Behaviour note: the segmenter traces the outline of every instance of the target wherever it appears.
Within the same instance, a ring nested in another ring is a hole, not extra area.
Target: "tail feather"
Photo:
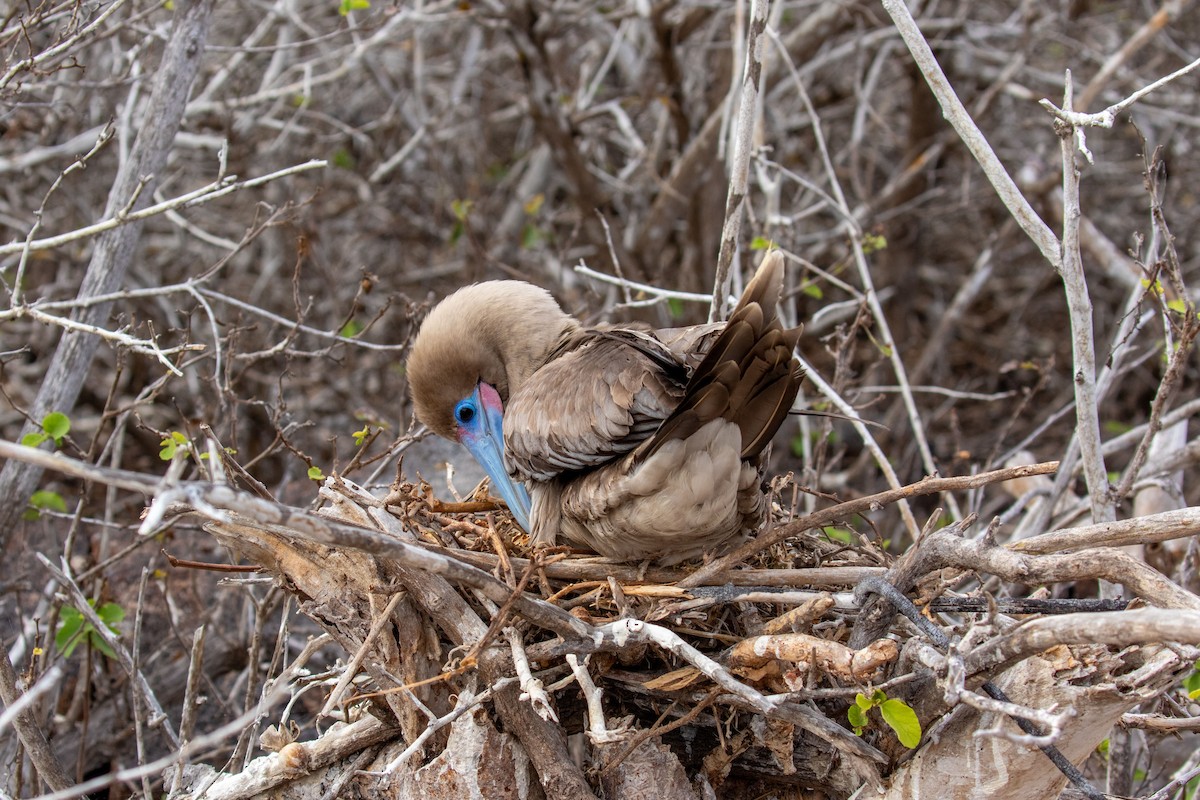
[[[781,327],[776,310],[782,291],[783,277],[783,258],[777,251],[765,257],[723,330],[691,377],[684,396],[679,405],[646,443],[640,454],[646,458],[668,441],[686,438],[712,419],[723,418],[738,425],[741,435],[743,459],[753,459],[766,447],[786,416],[797,394],[803,375],[793,355],[800,333],[800,328],[786,330]]]

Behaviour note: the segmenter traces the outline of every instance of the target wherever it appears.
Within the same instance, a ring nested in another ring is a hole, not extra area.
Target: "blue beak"
[[[519,525],[528,533],[531,527],[529,522],[531,503],[529,495],[524,486],[515,483],[507,472],[504,461],[503,418],[502,403],[496,390],[487,383],[480,382],[473,393],[459,402],[455,409],[455,417],[458,424],[458,437],[488,474],[494,489],[504,500]]]

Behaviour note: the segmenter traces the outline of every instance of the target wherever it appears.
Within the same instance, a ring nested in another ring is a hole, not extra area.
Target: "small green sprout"
[[[879,708],[883,720],[895,733],[902,745],[911,749],[919,744],[922,732],[919,720],[911,707],[902,700],[888,698],[884,690],[876,689],[869,697],[861,693],[856,694],[855,704],[848,709],[848,718],[856,734],[861,736],[869,721],[868,713],[875,708]]]
[[[65,502],[59,493],[48,490],[38,490],[31,495],[27,508],[23,514],[23,520],[32,521],[39,519],[43,511],[53,511],[65,514],[67,510]]]
[[[84,641],[107,657],[115,659],[117,655],[101,636],[91,622],[75,607],[67,606],[62,609],[55,638],[56,647],[63,654],[64,658],[69,658],[80,643]],[[125,618],[126,612],[119,604],[107,602],[96,608],[96,613],[107,628],[114,634],[120,635],[118,624]],[[95,608],[95,600],[89,600],[89,605]]]
[[[63,440],[72,427],[69,418],[60,412],[49,412],[42,420],[40,424],[42,430],[38,432],[31,432],[22,437],[21,444],[30,447],[36,447],[49,440],[53,440],[56,446],[61,448]]]

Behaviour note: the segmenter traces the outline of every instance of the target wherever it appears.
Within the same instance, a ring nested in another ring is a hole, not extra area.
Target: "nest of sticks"
[[[919,544],[897,559],[851,523],[905,498],[1050,473],[1051,463],[962,478],[938,478],[802,515],[791,478],[776,479],[773,523],[758,539],[723,557],[675,568],[615,563],[565,548],[531,553],[527,538],[482,487],[463,503],[434,500],[429,486],[397,480],[385,498],[336,477],[325,480],[316,513],[282,506],[220,484],[183,483],[159,493],[145,528],[182,507],[208,517],[207,531],[276,578],[326,634],[345,651],[345,661],[310,732],[282,719],[260,741],[270,752],[236,775],[198,764],[180,769],[175,786],[209,798],[251,796],[266,789],[297,797],[588,797],[847,797],[864,785],[897,787],[915,752],[875,710],[856,733],[847,715],[861,698],[901,700],[921,720],[924,749],[963,747],[987,724],[1017,756],[997,769],[1045,775],[1047,791],[1067,781],[1031,743],[1068,741],[1063,730],[1105,723],[1085,709],[1112,676],[1126,676],[1122,703],[1105,705],[1108,724],[1176,679],[1196,653],[1177,647],[1112,648],[1100,637],[1042,662],[1048,639],[1022,640],[1031,620],[1054,622],[1055,600],[1021,594],[997,601],[999,581],[1115,579],[1147,604],[1199,613],[1197,598],[1137,561],[1108,552],[1097,562],[1088,543],[1112,544],[1088,528],[1033,537],[1017,549],[996,546],[971,518],[924,532]],[[1037,721],[1025,734],[986,702],[978,686],[989,679],[1038,689],[1009,703]],[[952,648],[903,615],[904,595],[939,629],[958,637]],[[284,698],[303,680],[306,650],[269,689]],[[1121,611],[1123,626],[1167,624],[1148,609]],[[1089,606],[1101,620],[1125,605]],[[1062,679],[1064,669],[1087,678]]]

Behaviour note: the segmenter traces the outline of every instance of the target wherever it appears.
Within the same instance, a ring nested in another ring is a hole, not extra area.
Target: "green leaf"
[[[1190,693],[1200,689],[1200,660],[1193,665],[1193,672],[1186,677],[1183,682],[1184,689]]]
[[[527,224],[523,226],[521,234],[521,247],[527,250],[534,249],[543,242],[544,236],[540,230],[534,224]]]
[[[87,641],[89,645],[109,658],[117,658],[116,652],[104,639],[91,622],[87,621],[78,609],[69,606],[63,608],[60,613],[58,630],[55,636],[55,644],[65,658],[69,658],[81,641]],[[101,605],[97,610],[97,614],[113,634],[120,635],[118,624],[126,617],[126,612],[118,603],[108,602]],[[90,606],[95,606],[94,600],[88,600]]]
[[[1180,298],[1179,298],[1166,302],[1167,308],[1175,313],[1184,314],[1187,310],[1187,305],[1186,301]]]
[[[43,511],[49,510],[61,513],[66,513],[67,509],[64,499],[56,492],[45,490],[38,490],[31,495],[27,509],[23,515],[24,520],[31,521],[38,519]]]
[[[30,432],[23,436],[20,443],[25,446],[30,447],[37,447],[49,439],[50,437],[43,432]]]
[[[684,310],[684,304],[682,300],[674,297],[667,298],[668,311],[672,319],[678,319],[683,316]]]
[[[82,614],[76,609],[72,607],[63,607],[60,613],[58,630],[55,636],[55,646],[63,654],[64,658],[69,658],[82,637],[84,621]]]
[[[1096,746],[1096,752],[1103,758],[1107,759],[1110,747],[1110,739],[1106,738]]]
[[[776,246],[774,242],[770,239],[762,236],[756,236],[751,240],[750,247],[751,251],[758,251],[770,249]]]
[[[335,167],[346,170],[353,170],[356,165],[356,160],[352,154],[345,148],[337,148],[332,155],[331,161]]]
[[[186,449],[191,445],[186,435],[179,431],[172,431],[169,435],[160,442],[161,449],[159,453],[160,460],[169,461],[173,459],[180,448]]]
[[[886,249],[888,243],[885,236],[877,234],[865,234],[862,240],[862,247],[865,254],[870,254],[881,250]]]
[[[341,0],[339,7],[339,15],[346,16],[351,12],[357,10],[364,10],[370,8],[370,0]]]
[[[881,713],[885,722],[892,728],[900,742],[907,748],[914,748],[919,744],[921,737],[921,727],[915,711],[903,701],[896,699],[886,699],[880,706]]]
[[[856,706],[865,711],[867,711],[875,705],[872,700],[860,692],[856,694],[855,701]]]
[[[51,412],[44,417],[42,421],[42,427],[46,434],[55,440],[57,445],[61,446],[62,440],[70,430],[71,424],[68,417],[60,412]]]
[[[320,468],[316,466],[312,466],[307,471],[308,478],[314,481],[323,481],[325,476]]]
[[[97,609],[97,613],[101,620],[115,633],[119,633],[117,625],[125,619],[126,613],[125,609],[117,603],[111,602],[106,602]]]
[[[833,526],[826,526],[821,529],[831,541],[839,542],[845,544],[851,544],[854,540],[854,535],[849,529]]]
[[[366,439],[370,434],[370,426],[369,424],[357,431],[353,432],[353,437],[357,446],[361,446]]]
[[[363,327],[360,323],[352,319],[346,322],[339,331],[339,335],[345,338],[352,338],[362,331]]]
[[[89,626],[88,637],[89,644],[94,648],[110,659],[117,659],[117,654],[95,629]]]
[[[849,723],[855,728],[856,732],[860,735],[863,728],[867,727],[868,721],[866,712],[856,704],[849,707],[847,714]]]
[[[451,210],[457,220],[461,222],[465,222],[473,206],[473,201],[460,199],[456,199],[451,202]]]
[[[802,290],[804,294],[817,300],[824,299],[823,290],[815,283],[809,283],[802,287]]]

